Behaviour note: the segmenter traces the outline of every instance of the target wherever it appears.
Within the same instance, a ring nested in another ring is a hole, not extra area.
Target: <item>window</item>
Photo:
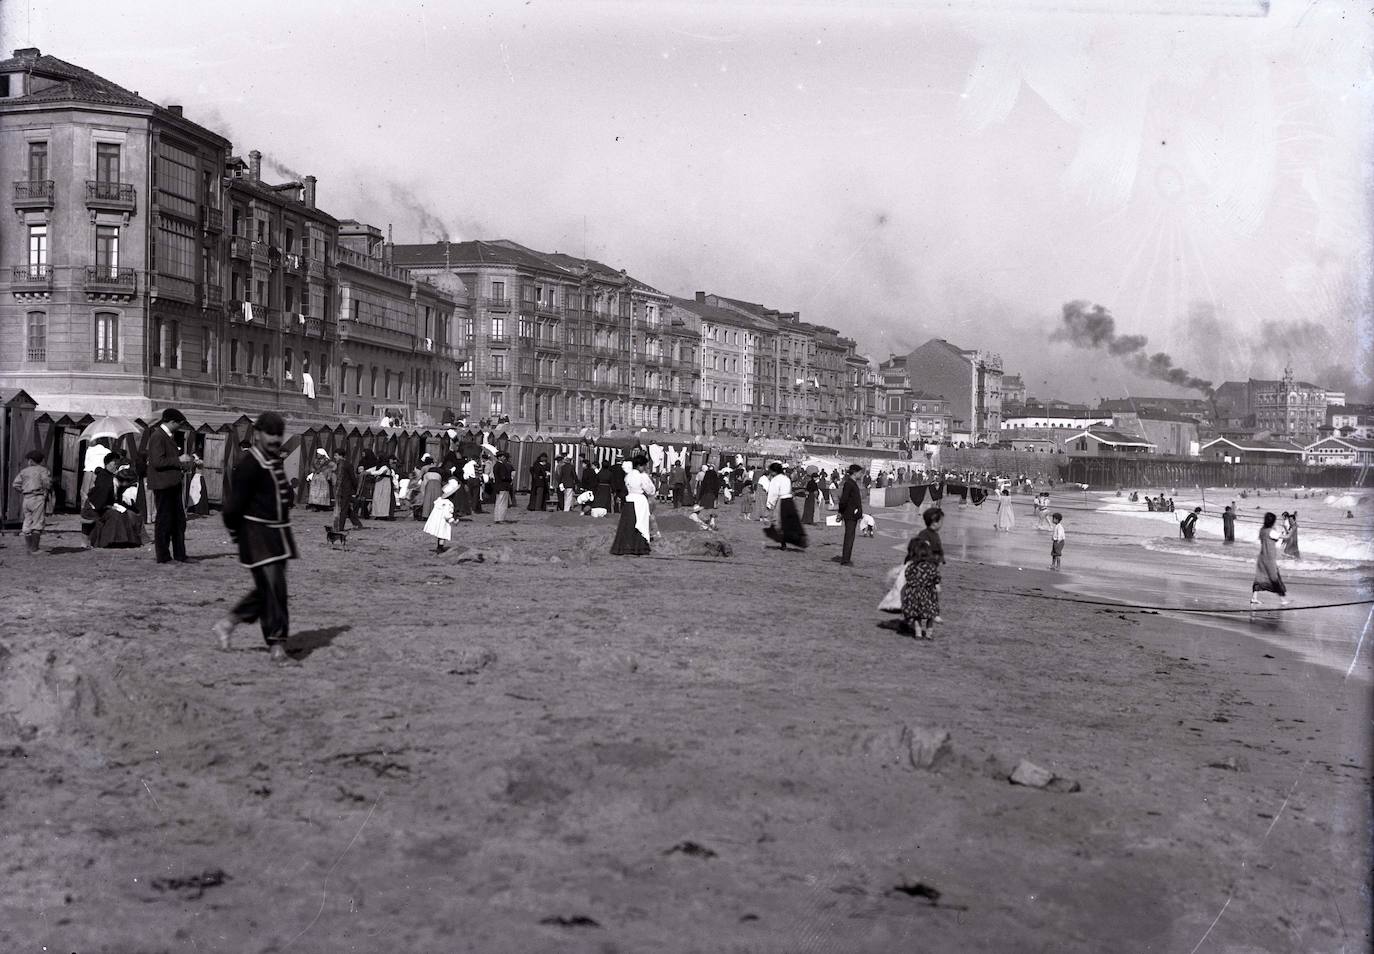
[[[162,367],[165,350],[165,321],[159,317],[153,320],[152,345],[153,349],[152,362],[155,367]]]
[[[46,314],[41,311],[32,311],[27,314],[26,331],[26,356],[28,361],[35,362],[42,362],[46,360]]]
[[[370,384],[370,396],[375,399],[377,396],[378,370],[376,366],[371,367]]]
[[[289,346],[284,350],[283,361],[283,373],[284,379],[288,381],[293,380],[293,351]]]
[[[262,347],[261,364],[261,375],[270,377],[272,374],[271,352],[270,345],[264,343]]]
[[[459,412],[465,416],[471,413],[472,397],[472,392],[468,390],[460,391],[460,403]]]
[[[214,333],[209,326],[202,326],[202,346],[200,366],[200,372],[205,373],[211,372],[214,363],[212,356],[215,346]]]
[[[159,146],[159,154],[157,162],[157,187],[162,194],[160,203],[168,210],[190,218],[195,218],[197,209],[196,156],[191,153],[177,147],[166,141],[162,141]]]
[[[28,177],[30,181],[42,181],[48,179],[48,142],[29,142]]]
[[[251,375],[254,373],[255,359],[255,345],[253,341],[246,342],[245,373]]]
[[[285,288],[284,310],[288,313],[294,312],[295,308],[295,289],[288,284]]]
[[[496,301],[504,301],[506,298],[506,289],[504,281],[493,281],[491,285],[491,297]]]
[[[504,413],[504,396],[502,392],[493,392],[490,396],[490,413],[497,415]]]
[[[242,215],[241,210],[237,207],[232,208],[232,221],[231,234],[236,237],[240,237],[243,235],[242,226]]]
[[[48,255],[48,231],[46,223],[41,225],[30,225],[28,229],[28,264],[30,277],[41,277],[47,275]]]
[[[95,245],[95,261],[98,277],[108,280],[116,277],[119,265],[119,228],[115,226],[96,226]]]
[[[117,362],[119,358],[119,342],[118,315],[114,313],[96,313],[95,318],[95,362]]]
[[[168,365],[169,369],[179,369],[181,364],[180,356],[181,340],[179,320],[170,322],[170,331],[169,342],[167,351]]]
[[[494,354],[491,356],[492,366],[492,371],[499,375],[505,373],[506,369],[506,357],[502,354]]]
[[[491,322],[491,329],[490,336],[498,338],[504,337],[506,333],[503,318],[492,317]]]
[[[324,384],[328,382],[329,366],[329,353],[326,349],[320,352],[319,379],[319,383]]]
[[[265,280],[258,280],[256,283],[256,296],[254,300],[256,303],[265,305],[269,304],[267,296],[267,286]]]
[[[167,216],[160,216],[156,250],[157,267],[159,272],[191,281],[195,279],[195,260],[197,244],[195,227]]]
[[[231,339],[230,343],[229,358],[229,371],[232,373],[237,373],[239,369],[239,343],[238,339]]]
[[[120,162],[121,146],[116,143],[96,143],[96,181],[103,183],[116,183],[120,181]]]

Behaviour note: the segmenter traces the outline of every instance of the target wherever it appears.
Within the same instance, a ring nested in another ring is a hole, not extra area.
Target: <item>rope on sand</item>
[[[1245,614],[1256,612],[1258,608],[1252,604],[1242,608],[1197,608],[1177,606],[1136,604],[1033,592],[992,590],[987,588],[965,586],[960,588],[978,592],[992,593],[1002,596],[1017,596],[1108,607],[1118,610],[1144,613],[1161,611],[1206,614]],[[1374,604],[1374,598],[1350,601],[1298,606],[1266,607],[1263,612],[1289,612],[1366,605]]]

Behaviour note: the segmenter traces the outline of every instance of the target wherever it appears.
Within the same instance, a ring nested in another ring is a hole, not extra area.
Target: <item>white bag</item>
[[[878,605],[878,609],[883,612],[898,613],[902,612],[901,601],[901,593],[905,580],[906,563],[898,565],[889,571],[888,575],[889,589]]]
[[[828,516],[825,521],[827,526],[834,527],[838,527],[842,525],[842,519],[837,513],[836,515]]]

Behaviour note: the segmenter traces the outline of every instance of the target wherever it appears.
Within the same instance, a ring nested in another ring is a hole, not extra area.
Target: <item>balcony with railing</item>
[[[254,240],[249,242],[249,254],[252,261],[263,264],[269,264],[270,254],[270,246],[266,241]]]
[[[322,339],[326,337],[326,324],[324,320],[320,318],[305,316],[303,332],[306,337]]]
[[[457,383],[471,385],[474,380],[474,372],[470,369],[461,369],[455,373]]]
[[[136,208],[136,190],[132,184],[112,181],[86,180],[86,197],[85,202],[88,209],[133,213]]]
[[[542,316],[562,317],[564,310],[552,301],[539,301],[536,306],[537,313]]]
[[[244,237],[240,236],[231,236],[229,246],[229,253],[231,258],[247,261],[250,257],[250,247],[252,243]]]
[[[311,258],[306,258],[305,265],[307,274],[313,277],[325,277],[327,269],[327,264],[323,259]]]
[[[501,369],[484,369],[481,373],[482,377],[489,381],[510,381],[510,373],[509,369],[503,368]]]
[[[338,335],[341,340],[355,340],[406,351],[415,351],[416,338],[414,334],[345,318],[338,322]]]
[[[201,304],[203,308],[218,308],[222,307],[223,301],[223,291],[222,286],[215,284],[206,284],[202,286]]]
[[[409,270],[396,266],[384,261],[352,250],[339,245],[335,250],[335,265],[350,266],[402,282],[410,283],[413,279]]]
[[[204,230],[215,232],[221,232],[223,228],[223,213],[221,209],[206,206],[201,208],[200,213],[201,225]]]
[[[54,207],[55,184],[53,180],[20,180],[14,182],[13,207],[17,210],[33,210],[50,209]]]
[[[282,256],[283,267],[286,271],[293,274],[302,274],[306,268],[305,260],[302,255],[294,253],[287,253]]]
[[[101,300],[129,300],[136,296],[137,290],[137,271],[132,268],[123,268],[107,266],[85,266],[83,289],[89,297]]]
[[[226,303],[225,312],[228,319],[232,322],[248,324],[266,325],[268,312],[266,306],[235,299]]]
[[[486,297],[482,299],[482,306],[490,311],[494,311],[509,312],[512,303],[510,298],[503,297],[495,298],[491,297]]]
[[[488,345],[503,346],[509,346],[511,342],[510,336],[503,334],[490,334],[486,336],[486,341]]]
[[[46,296],[51,292],[53,276],[51,266],[46,264],[30,264],[13,267],[11,285],[11,292],[17,296],[36,295]]]

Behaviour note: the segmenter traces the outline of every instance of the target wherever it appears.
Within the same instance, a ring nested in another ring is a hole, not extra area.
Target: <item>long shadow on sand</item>
[[[287,643],[288,652],[291,657],[300,660],[307,658],[317,650],[331,646],[336,637],[352,628],[348,625],[339,626],[317,629],[295,634],[290,637]]]

